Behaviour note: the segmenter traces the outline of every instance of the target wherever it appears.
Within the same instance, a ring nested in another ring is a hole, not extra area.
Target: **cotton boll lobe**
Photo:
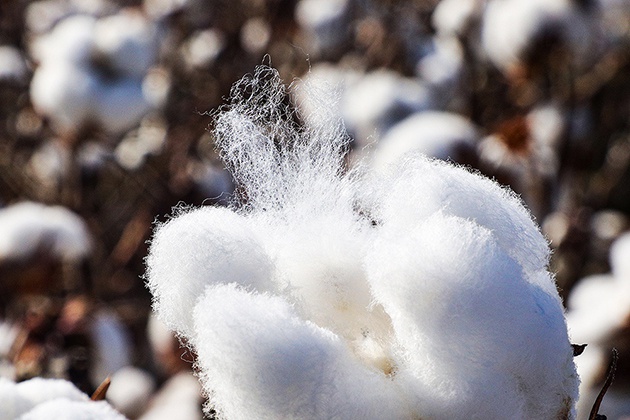
[[[387,167],[402,159],[408,153],[413,152],[444,160],[467,161],[474,153],[474,145],[478,135],[477,129],[471,121],[458,115],[444,112],[426,112],[413,114],[392,127],[377,144],[375,149],[372,164],[376,170],[385,171]]]
[[[199,365],[203,368],[202,381],[220,415],[234,420],[254,418],[270,419],[281,418],[306,419],[356,419],[411,418],[405,403],[393,384],[386,376],[359,363],[340,339],[329,331],[297,317],[289,304],[279,297],[250,293],[233,285],[209,286],[195,308],[195,335],[193,341],[198,354]]]
[[[151,395],[155,387],[155,382],[149,373],[135,367],[127,366],[114,373],[111,378],[111,384],[107,391],[106,397],[112,406],[122,413],[131,418],[136,418],[143,412],[147,405]]]
[[[192,314],[190,308],[199,297],[207,285],[234,282],[259,291],[273,291],[275,287],[271,280],[274,268],[254,230],[250,227],[248,219],[224,208],[204,207],[181,215],[157,227],[147,259],[147,284],[154,297],[154,308],[161,320],[174,330],[186,337],[190,337],[192,333]]]
[[[517,262],[504,252],[491,231],[469,220],[445,215],[437,212],[411,230],[384,225],[373,251],[365,258],[375,296],[391,317],[403,358],[399,365],[399,376],[415,399],[420,416],[456,418],[505,418],[507,413],[514,418],[557,418],[576,398],[572,353],[567,336],[561,305],[555,297],[525,279]]]
[[[518,197],[514,194],[488,179],[462,168],[450,165],[445,162],[414,156],[402,162],[399,166],[390,168],[390,178],[385,178],[381,186],[384,195],[383,204],[377,211],[376,217],[386,223],[393,223],[402,226],[411,226],[439,210],[447,214],[471,219],[477,223],[492,230],[502,248],[523,267],[524,273],[528,276],[546,268],[549,256],[549,250],[547,242]],[[551,281],[538,284],[552,295],[557,295],[555,286]]]
[[[21,416],[18,420],[47,420],[52,418],[70,420],[81,419],[118,420],[126,420],[126,418],[111,407],[107,402],[103,401],[96,402],[90,401],[73,401],[62,398],[46,402],[37,406],[33,409]]]
[[[51,32],[36,40],[33,44],[31,53],[36,60],[40,62],[59,63],[64,62],[73,64],[82,65],[90,60],[94,46],[93,34],[95,29],[96,21],[94,17],[87,15],[74,15],[66,18],[54,26]]]

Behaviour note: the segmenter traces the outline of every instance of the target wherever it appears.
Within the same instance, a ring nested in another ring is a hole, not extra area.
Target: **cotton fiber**
[[[349,142],[333,102],[308,100],[315,117],[302,117],[286,99],[287,91],[274,70],[262,67],[233,86],[231,102],[218,113],[215,134],[221,155],[236,180],[238,193],[230,207],[182,210],[156,229],[147,260],[147,281],[158,317],[187,339],[198,355],[197,367],[211,407],[223,418],[362,419],[574,419],[578,382],[562,306],[552,275],[547,270],[550,247],[518,197],[477,173],[413,153],[379,173],[371,173],[365,163],[348,170],[342,163]],[[303,83],[299,97],[315,93]]]

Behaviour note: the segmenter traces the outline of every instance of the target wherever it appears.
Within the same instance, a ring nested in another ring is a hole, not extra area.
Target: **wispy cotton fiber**
[[[231,103],[218,113],[215,135],[224,161],[235,177],[238,193],[230,208],[181,209],[167,222],[157,226],[147,260],[147,284],[154,297],[154,307],[159,318],[184,337],[197,353],[200,377],[211,406],[225,419],[430,419],[573,419],[578,382],[561,302],[548,267],[549,246],[518,197],[493,182],[465,169],[412,154],[378,174],[369,173],[366,164],[345,171],[343,161],[348,142],[334,104],[327,101],[309,100],[315,116],[302,117],[286,99],[287,91],[274,70],[263,67],[234,85]]]

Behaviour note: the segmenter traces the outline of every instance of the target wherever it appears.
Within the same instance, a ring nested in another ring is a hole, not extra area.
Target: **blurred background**
[[[573,340],[590,344],[577,360],[582,377],[583,405],[591,405],[604,380],[612,346],[621,352],[617,376],[601,411],[612,419],[630,416],[630,218],[630,2],[624,0],[284,0],[12,0],[0,2],[0,375],[19,381],[38,376],[67,378],[90,394],[106,376],[114,374],[108,399],[129,418],[201,419],[200,389],[191,373],[192,355],[150,314],[150,296],[143,283],[144,262],[153,222],[165,220],[174,205],[223,205],[234,187],[213,146],[211,113],[224,103],[232,84],[261,63],[272,64],[287,83],[300,80],[333,89],[340,101],[334,102],[353,141],[348,166],[362,158],[379,171],[411,150],[470,166],[514,189],[529,206],[554,250],[551,265],[567,308]],[[297,102],[306,114],[314,104],[302,97]]]

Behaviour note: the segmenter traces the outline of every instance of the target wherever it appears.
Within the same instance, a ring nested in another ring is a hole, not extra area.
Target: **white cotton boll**
[[[483,6],[483,1],[477,0],[441,0],[437,5],[432,15],[432,26],[441,34],[450,36],[455,35],[461,36],[466,34],[475,20],[480,18]]]
[[[0,260],[7,259],[28,259],[38,251],[48,251],[58,258],[66,260],[75,260],[86,256],[91,251],[91,240],[85,222],[78,216],[65,208],[57,206],[48,207],[39,203],[29,202],[21,202],[0,210]]]
[[[126,420],[126,418],[115,410],[106,401],[74,401],[62,398],[40,404],[20,417],[19,420],[47,420],[51,419],[62,420]]]
[[[255,418],[264,419],[290,418],[295,419],[403,419],[411,416],[401,395],[397,393],[393,382],[382,373],[364,366],[354,358],[344,342],[329,331],[297,317],[289,304],[279,297],[250,293],[233,285],[209,286],[195,308],[195,336],[193,341],[197,350],[204,385],[221,416],[234,420]]]
[[[155,387],[155,381],[151,375],[145,371],[135,367],[127,366],[115,372],[111,377],[111,383],[107,391],[106,396],[109,403],[116,409],[125,415],[131,418],[136,418],[143,412],[147,405]]]
[[[350,7],[350,0],[302,0],[297,3],[295,10],[295,18],[300,27],[310,36],[316,53],[325,54],[339,47],[347,38],[347,31]]]
[[[152,108],[143,94],[142,79],[122,78],[109,81],[102,81],[97,94],[98,100],[94,102],[94,114],[95,118],[102,126],[105,130],[116,133],[123,132],[131,128],[139,122],[141,118],[149,112]]]
[[[416,72],[424,82],[434,89],[432,96],[437,103],[445,107],[450,105],[461,96],[458,91],[461,87],[463,82],[462,78],[464,70],[464,62],[463,51],[460,43],[455,37],[433,37],[431,44],[431,51],[422,57],[418,62],[416,66]]]
[[[343,119],[349,132],[353,134],[360,146],[366,145],[372,137],[378,138],[391,126],[411,113],[421,111],[432,108],[432,101],[429,93],[420,80],[403,78],[393,72],[383,70],[368,74],[347,86],[341,103]]]
[[[90,371],[90,378],[93,384],[100,384],[103,380],[124,367],[130,365],[131,361],[132,346],[131,339],[127,330],[115,313],[107,311],[98,311],[94,316],[89,331],[91,339],[94,345],[93,365]]]
[[[154,297],[154,308],[160,319],[172,329],[189,338],[192,332],[192,307],[207,285],[234,282],[260,291],[275,290],[271,281],[273,266],[259,239],[250,226],[247,219],[225,208],[203,207],[178,216],[159,226],[156,231],[151,243],[150,252],[147,258],[147,284]]]
[[[139,420],[171,420],[175,419],[198,420],[202,420],[203,416],[201,409],[201,387],[198,379],[191,372],[185,371],[179,373],[168,379],[162,387],[155,395],[152,400],[149,408],[139,418]]]
[[[32,408],[31,402],[19,393],[14,382],[0,376],[0,420],[14,420]]]
[[[451,215],[468,218],[493,231],[502,248],[521,265],[528,276],[546,268],[549,256],[548,244],[522,202],[515,194],[489,179],[460,167],[454,166],[438,160],[430,160],[417,155],[403,162],[398,168],[392,167],[393,176],[383,184],[385,197],[381,215],[376,216],[386,223],[395,223],[404,226],[412,225],[439,210]],[[540,285],[551,294],[557,295],[554,282],[542,282]]]
[[[501,70],[509,73],[525,62],[535,44],[544,35],[556,36],[568,52],[573,63],[578,66],[582,66],[592,60],[595,36],[594,18],[582,10],[572,0],[530,0],[525,2],[518,0],[493,0],[488,2],[483,19],[482,41],[484,49],[490,60]]]
[[[618,279],[620,283],[627,284],[630,288],[630,234],[624,234],[617,239],[613,244],[610,251],[610,260],[612,272],[616,279]]]
[[[2,45],[0,48],[0,81],[8,81],[20,83],[24,82],[27,79],[29,72],[26,62],[20,50],[14,47],[6,45]]]
[[[142,77],[156,61],[158,42],[158,31],[155,25],[139,12],[132,10],[124,10],[116,14],[100,19],[96,24],[94,30],[94,39],[95,47],[106,59],[112,69],[125,75],[135,77]]]
[[[96,20],[93,16],[77,14],[66,18],[53,27],[51,32],[35,40],[31,52],[34,58],[41,63],[46,62],[50,64],[64,62],[69,64],[82,65],[88,61],[91,57],[94,45],[94,33]]]
[[[373,250],[366,258],[367,268],[376,299],[390,315],[402,354],[398,375],[403,382],[402,387],[409,390],[421,417],[465,419],[472,418],[563,418],[561,414],[566,415],[577,396],[577,385],[562,307],[557,297],[526,280],[519,264],[505,252],[492,231],[469,220],[437,212],[414,227],[403,229],[399,226],[384,225]]]
[[[67,380],[57,379],[34,378],[26,381],[21,382],[16,385],[17,392],[34,407],[45,402],[62,398],[73,401],[87,401],[88,397],[73,384]]]
[[[408,153],[413,152],[440,159],[457,161],[466,153],[472,153],[475,143],[479,136],[477,128],[470,120],[457,114],[427,111],[411,115],[392,127],[377,144],[373,154],[372,166],[377,170],[384,171],[391,165],[399,161]]]
[[[36,69],[30,87],[30,97],[34,107],[38,112],[49,118],[58,129],[67,130],[77,130],[84,124],[94,118],[93,107],[99,93],[100,81],[90,69],[64,61],[47,61]]]

